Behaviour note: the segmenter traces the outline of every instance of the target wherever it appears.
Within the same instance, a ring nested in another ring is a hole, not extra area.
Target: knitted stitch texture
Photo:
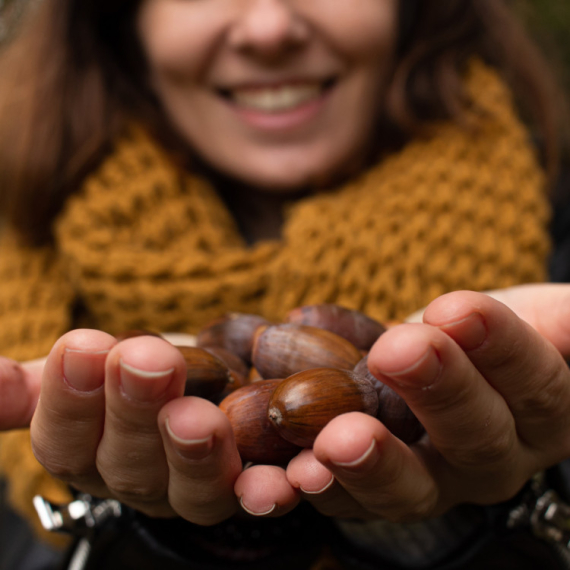
[[[196,331],[204,322],[231,308],[279,319],[289,307],[319,301],[334,302],[361,309],[380,320],[400,318],[448,290],[462,288],[483,289],[543,278],[540,268],[547,250],[543,182],[526,134],[512,111],[509,94],[492,73],[479,68],[472,98],[492,117],[475,137],[453,125],[443,126],[436,138],[414,142],[350,184],[336,190],[304,199],[289,208],[281,241],[268,241],[246,248],[228,211],[207,183],[179,172],[150,140],[138,135],[120,142],[116,152],[85,185],[85,191],[71,201],[58,226],[59,243],[66,256],[72,279],[97,327],[114,333],[125,326],[152,326],[167,330]]]
[[[547,227],[549,216],[544,179],[527,132],[517,117],[509,91],[493,70],[474,62],[467,77],[467,87],[480,112],[477,131],[472,132],[450,123],[440,124],[430,138],[414,140],[345,186],[305,198],[288,207],[281,238],[246,246],[231,215],[214,190],[205,181],[180,170],[142,130],[136,129],[116,143],[116,149],[68,202],[57,222],[55,249],[36,251],[19,248],[7,237],[0,255],[0,319],[0,354],[21,359],[44,356],[57,338],[72,325],[90,326],[113,333],[132,328],[195,332],[209,320],[227,311],[258,313],[277,321],[292,307],[317,302],[332,302],[359,309],[380,320],[401,319],[445,292],[460,289],[482,290],[544,280],[549,246]],[[12,503],[31,516],[31,499],[41,486],[54,485],[31,455],[28,432],[7,433],[0,442],[0,464],[10,482]],[[70,323],[70,307],[75,298],[87,309],[81,323]]]

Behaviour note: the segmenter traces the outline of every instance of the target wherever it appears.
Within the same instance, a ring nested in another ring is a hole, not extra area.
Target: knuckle
[[[97,477],[97,474],[92,465],[85,465],[73,464],[63,461],[58,461],[57,459],[44,457],[40,458],[36,456],[39,462],[53,478],[69,483],[80,481],[86,481],[93,477]]]
[[[464,469],[476,471],[492,468],[495,466],[503,464],[512,457],[516,447],[517,442],[516,431],[509,429],[498,432],[489,433],[485,438],[481,438],[476,445],[454,449],[453,454],[453,458],[455,465]]]
[[[558,368],[543,372],[544,381],[533,387],[531,385],[523,396],[522,394],[517,406],[519,413],[527,414],[538,419],[546,419],[550,420],[562,414],[567,415],[567,405],[569,398],[569,387],[568,382],[562,380]]]
[[[164,487],[153,482],[144,482],[131,480],[117,476],[114,476],[105,478],[105,482],[110,491],[123,502],[127,504],[137,505],[138,510],[143,510],[145,505],[150,505],[164,501],[166,495],[166,491]]]
[[[72,482],[81,479],[86,479],[94,472],[94,468],[93,464],[81,463],[77,461],[70,461],[68,456],[63,457],[53,452],[49,447],[38,442],[32,439],[32,450],[37,460],[51,476],[65,482]]]
[[[73,480],[73,472],[68,465],[50,459],[44,458],[40,458],[37,456],[39,462],[51,476],[57,479],[67,482]]]

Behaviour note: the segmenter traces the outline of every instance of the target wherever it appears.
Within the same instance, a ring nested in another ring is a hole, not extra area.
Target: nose
[[[233,48],[244,52],[248,52],[265,59],[275,59],[301,46],[307,41],[310,31],[308,24],[300,13],[292,4],[291,0],[246,0],[239,15],[235,20],[229,35],[229,43]]]

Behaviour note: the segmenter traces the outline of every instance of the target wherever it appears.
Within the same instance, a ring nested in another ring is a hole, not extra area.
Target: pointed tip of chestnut
[[[280,425],[282,423],[283,419],[282,413],[281,413],[279,409],[275,407],[271,407],[268,411],[268,416],[271,421],[276,425]]]

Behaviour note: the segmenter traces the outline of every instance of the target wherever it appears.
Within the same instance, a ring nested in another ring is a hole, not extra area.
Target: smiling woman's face
[[[340,174],[365,153],[370,143],[392,64],[397,32],[398,0],[143,0],[138,13],[138,29],[150,67],[152,85],[176,128],[206,162],[223,173],[261,188],[291,190]]]

